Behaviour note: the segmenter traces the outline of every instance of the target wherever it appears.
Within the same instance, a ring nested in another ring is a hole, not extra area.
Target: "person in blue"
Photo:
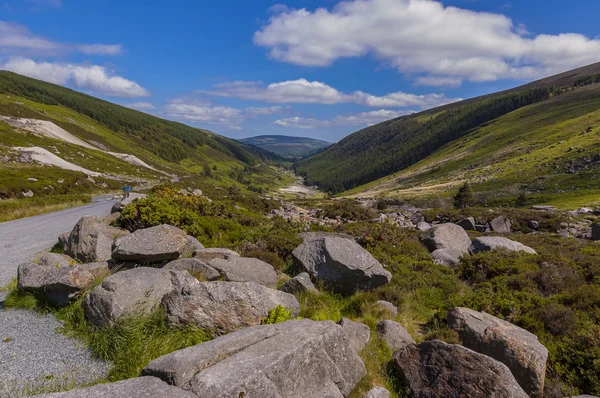
[[[132,191],[132,187],[130,186],[126,186],[123,188],[124,194],[124,198],[128,198],[131,191]]]

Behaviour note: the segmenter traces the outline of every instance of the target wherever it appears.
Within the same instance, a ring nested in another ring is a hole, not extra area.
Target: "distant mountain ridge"
[[[258,147],[288,159],[297,159],[305,157],[315,153],[331,145],[331,143],[321,140],[304,137],[297,137],[281,135],[262,135],[238,140],[246,144]]]

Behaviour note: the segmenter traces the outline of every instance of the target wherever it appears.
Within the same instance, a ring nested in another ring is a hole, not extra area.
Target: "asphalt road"
[[[5,293],[0,293],[0,397],[19,397],[32,392],[50,392],[54,390],[90,382],[106,377],[110,364],[93,358],[88,350],[82,347],[80,343],[57,332],[61,324],[52,314],[43,315],[23,310],[3,310],[2,306]],[[8,222],[0,223],[0,286],[6,285],[12,278],[16,277],[18,265],[31,259],[39,252],[49,248],[56,242],[59,234],[70,231],[80,218],[85,215],[105,216],[109,214],[114,201],[111,196],[101,196],[94,199],[92,204],[28,218]]]
[[[60,234],[71,230],[80,218],[85,215],[105,216],[109,214],[112,206],[115,202],[112,194],[93,198],[93,204],[62,210],[57,212],[0,223],[0,286],[4,286],[12,280],[16,275],[18,265],[31,259],[36,253],[49,248],[55,243]]]

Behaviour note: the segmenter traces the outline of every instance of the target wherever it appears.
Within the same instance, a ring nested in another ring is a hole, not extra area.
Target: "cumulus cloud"
[[[136,103],[132,103],[124,105],[125,106],[129,108],[130,108],[143,111],[144,110],[153,110],[157,108],[151,103],[147,102],[134,102]]]
[[[303,129],[312,129],[322,127],[345,126],[369,126],[391,119],[406,115],[412,113],[412,111],[397,111],[383,109],[376,111],[365,112],[343,115],[339,115],[332,119],[323,119],[305,118],[298,116],[280,119],[273,122],[273,124],[284,127]]]
[[[271,115],[282,112],[286,109],[280,106],[264,107],[249,107],[242,109],[219,105],[206,101],[200,101],[188,98],[176,98],[170,100],[168,104],[164,107],[164,111],[167,116],[184,121],[200,123],[219,124],[230,129],[240,129],[240,124],[247,119],[267,115]]]
[[[418,106],[422,108],[429,108],[460,100],[460,98],[448,98],[442,94],[434,94],[418,95],[401,92],[390,93],[383,96],[378,96],[358,91],[350,93],[344,93],[322,82],[316,81],[309,81],[302,78],[300,79],[273,83],[266,85],[256,81],[237,81],[222,83],[215,85],[212,90],[199,90],[197,93],[215,96],[230,97],[241,99],[261,101],[273,103],[310,103],[327,104],[354,103],[374,107],[395,107]]]
[[[101,94],[118,97],[140,97],[149,96],[149,92],[137,83],[119,76],[115,75],[105,67],[97,65],[81,65],[66,63],[37,62],[31,59],[25,58],[14,58],[0,65],[0,70],[7,70],[41,80],[62,85],[71,85],[76,88],[85,89]]]
[[[34,34],[25,26],[0,20],[0,53],[14,56],[17,55],[25,56],[40,55],[52,55],[63,54],[73,52],[78,52],[90,55],[119,55],[122,51],[122,45],[118,44],[78,44],[57,42]]]
[[[329,66],[337,59],[371,55],[402,72],[420,76],[419,85],[457,85],[463,79],[478,82],[508,78],[529,79],[559,72],[598,61],[600,50],[600,39],[573,33],[531,35],[523,25],[514,25],[511,19],[501,14],[472,11],[444,5],[438,1],[424,0],[351,0],[340,2],[331,9],[320,8],[313,11],[305,9],[288,9],[271,16],[267,24],[254,34],[254,43],[268,49],[270,57],[280,61],[309,66]]]

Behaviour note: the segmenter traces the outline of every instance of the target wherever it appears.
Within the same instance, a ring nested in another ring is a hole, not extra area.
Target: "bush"
[[[279,305],[274,308],[270,310],[267,316],[261,321],[261,325],[274,324],[284,322],[292,319],[292,314],[290,310],[281,305]]]

